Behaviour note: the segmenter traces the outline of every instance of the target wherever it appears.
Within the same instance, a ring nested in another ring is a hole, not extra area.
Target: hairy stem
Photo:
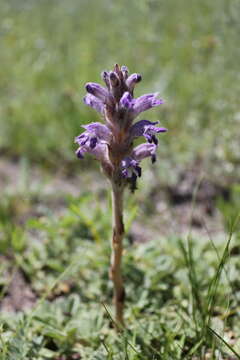
[[[123,315],[124,311],[124,304],[125,292],[124,288],[122,275],[121,270],[121,264],[123,247],[122,242],[123,237],[124,233],[123,216],[123,187],[114,183],[112,185],[112,204],[113,226],[113,232],[111,245],[112,249],[111,259],[110,274],[110,278],[113,282],[114,290],[113,298],[113,302],[115,307],[115,320],[117,325],[119,325],[118,328],[124,325],[124,319]]]

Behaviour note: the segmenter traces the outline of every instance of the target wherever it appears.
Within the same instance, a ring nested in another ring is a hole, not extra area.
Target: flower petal
[[[91,137],[89,144],[90,142],[90,148],[93,149],[95,148],[98,141],[97,137]]]
[[[79,159],[83,159],[84,157],[84,153],[87,152],[83,149],[85,148],[80,147],[75,151],[77,152],[75,152],[77,156]]]
[[[88,153],[96,157],[96,159],[100,160],[101,161],[106,161],[106,160],[108,157],[108,148],[107,144],[100,143],[96,143],[94,147],[92,147],[91,143],[86,143],[85,145],[81,146],[77,149],[76,154],[78,158],[83,159],[85,153]]]
[[[99,143],[92,149],[89,149],[88,152],[93,155],[99,160],[106,160],[106,159],[108,156],[108,148],[107,144]]]
[[[142,78],[140,74],[133,73],[135,74],[132,74],[127,78],[126,83],[127,87],[128,87],[130,92],[132,92],[136,84],[140,82]]]
[[[149,143],[143,143],[145,144],[141,144],[134,148],[131,155],[137,162],[139,162],[145,158],[147,157],[151,157],[153,162],[156,162],[153,160],[156,160],[156,151],[157,147],[155,144]]]
[[[102,86],[96,83],[94,83],[90,82],[86,84],[85,87],[88,93],[89,93],[93,95],[99,99],[105,102],[109,95],[108,91]]]
[[[131,191],[134,192],[137,188],[137,177],[140,177],[141,175],[141,168],[136,160],[129,156],[122,160],[122,177],[126,179],[129,185]]]
[[[108,71],[103,71],[101,74],[101,76],[106,85],[109,90],[110,88],[109,73]]]
[[[114,72],[110,72],[109,75],[110,82],[112,87],[117,87],[120,83],[120,81],[118,75]]]
[[[133,173],[139,177],[141,176],[141,167],[140,167],[138,162],[134,159],[130,157],[127,157],[122,160],[122,173],[123,177],[130,178],[132,177]]]
[[[94,122],[86,125],[82,125],[83,128],[87,130],[87,132],[91,134],[96,136],[100,141],[110,142],[111,138],[111,132],[107,126],[98,122]]]
[[[127,109],[133,108],[135,100],[134,100],[132,96],[129,92],[125,92],[121,98],[120,101],[121,106]]]
[[[95,96],[91,94],[87,94],[83,99],[84,103],[99,112],[102,113],[104,109],[104,103],[96,97]]]
[[[78,143],[80,145],[85,145],[88,140],[89,140],[89,136],[87,132],[85,132],[81,134],[75,138],[75,143]]]
[[[134,116],[136,116],[140,113],[145,111],[153,107],[161,105],[164,102],[163,99],[157,99],[158,93],[153,93],[151,94],[146,94],[140,97],[135,100],[133,108]]]
[[[141,120],[134,124],[130,129],[130,138],[134,139],[135,138],[142,136],[144,136],[148,142],[152,143],[153,141],[157,146],[158,141],[155,135],[156,134],[167,131],[167,129],[162,127],[158,127],[154,126],[159,122],[153,122],[146,120]]]
[[[148,120],[141,120],[135,123],[135,124],[131,126],[130,131],[131,137],[134,138],[138,137],[143,136],[143,134],[147,125],[148,127],[149,125],[153,126],[157,124],[159,122],[152,122]]]

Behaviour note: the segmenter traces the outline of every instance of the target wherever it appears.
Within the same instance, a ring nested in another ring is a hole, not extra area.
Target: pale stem
[[[124,325],[124,319],[123,315],[124,311],[124,303],[125,293],[122,276],[121,269],[122,254],[123,248],[122,242],[124,233],[123,214],[123,187],[116,184],[112,182],[112,213],[113,217],[112,221],[113,229],[112,240],[111,244],[112,250],[111,259],[110,274],[110,278],[113,282],[114,292],[113,297],[113,301],[115,308],[115,320],[119,330]]]

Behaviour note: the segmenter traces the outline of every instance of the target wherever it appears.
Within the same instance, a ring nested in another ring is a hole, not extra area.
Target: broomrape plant
[[[143,95],[134,99],[134,91],[135,85],[141,81],[142,76],[136,73],[129,75],[127,66],[120,67],[116,64],[113,71],[102,73],[102,78],[106,85],[106,87],[90,82],[86,84],[87,95],[83,98],[85,103],[100,113],[104,123],[96,122],[81,126],[86,130],[76,137],[75,141],[79,146],[76,152],[77,157],[81,159],[84,158],[85,153],[90,153],[100,162],[102,170],[109,180],[111,184],[112,192],[112,211],[113,217],[112,224],[113,232],[111,244],[112,249],[111,262],[109,274],[111,280],[113,281],[114,291],[113,301],[115,306],[115,320],[118,328],[124,327],[124,319],[123,315],[125,294],[123,280],[121,272],[121,263],[123,247],[122,242],[124,233],[123,214],[123,197],[124,189],[128,186],[133,193],[137,188],[137,180],[141,175],[141,171],[140,162],[145,158],[150,157],[153,164],[156,160],[156,153],[158,142],[156,135],[168,131],[164,127],[155,126],[159,123],[145,120],[134,122],[138,115],[149,109],[163,104],[163,100],[158,98],[158,93],[152,93]],[[134,141],[140,137],[145,138],[146,142],[134,147]]]

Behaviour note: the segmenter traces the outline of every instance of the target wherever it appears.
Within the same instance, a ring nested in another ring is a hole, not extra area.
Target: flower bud
[[[120,83],[118,75],[114,72],[110,72],[109,77],[111,85],[113,88],[116,87],[118,87]]]
[[[133,92],[134,89],[136,84],[140,82],[142,79],[141,75],[139,74],[133,73],[135,74],[132,74],[127,78],[126,83],[127,87],[128,87],[130,92]]]
[[[122,66],[121,69],[121,71],[123,75],[124,80],[126,80],[128,77],[128,70],[127,66]]]
[[[87,92],[95,96],[100,99],[100,100],[105,101],[108,96],[108,92],[105,88],[100,85],[96,83],[95,83],[90,82],[85,85]]]

